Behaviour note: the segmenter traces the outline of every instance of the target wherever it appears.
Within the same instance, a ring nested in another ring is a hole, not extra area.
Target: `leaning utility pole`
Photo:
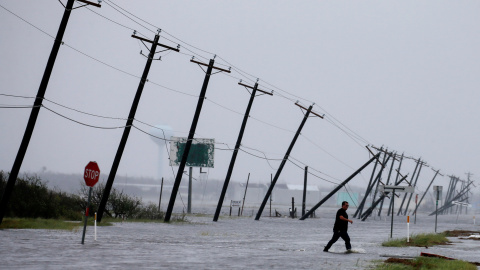
[[[360,209],[356,209],[358,210],[358,218],[362,218],[361,217],[366,200],[368,196],[372,190],[375,185],[380,181],[380,178],[384,169],[387,164],[390,157],[390,155],[388,155],[388,158],[386,153],[384,153],[384,157],[383,161],[379,163],[382,167],[375,178],[372,184],[368,187],[366,191],[363,199],[360,205],[359,206]],[[381,152],[380,152],[378,156],[380,156]]]
[[[140,37],[136,36],[136,30],[131,37],[141,40],[143,42],[148,42],[152,44],[142,76],[135,96],[131,107],[121,140],[118,147],[105,187],[103,195],[101,201],[99,205],[97,218],[98,222],[101,222],[114,180],[128,139],[131,128],[139,102],[141,97],[144,86],[147,81],[148,74],[151,66],[151,64],[154,59],[155,52],[157,45],[166,48],[165,50],[171,50],[179,52],[178,47],[174,48],[158,43],[160,37],[159,35],[161,31],[159,29],[153,41]]]
[[[262,90],[258,89],[258,78],[257,81],[253,87],[244,84],[240,81],[238,84],[248,88],[252,89],[249,102],[244,116],[240,130],[231,159],[225,180],[221,193],[217,206],[213,221],[217,221],[219,216],[228,186],[233,170],[238,152],[240,147],[246,125],[249,117],[250,112],[254,99],[256,96],[257,91],[264,93],[264,94],[273,95],[272,93],[266,92]]]
[[[412,213],[412,215],[416,214],[417,210],[421,203],[424,197],[427,193],[430,187],[435,179],[437,175],[438,173],[439,175],[439,170],[437,170],[435,174],[427,188],[422,196],[420,200],[417,204],[415,209]]]
[[[396,154],[397,153],[392,153],[393,156],[392,161],[389,172],[387,180],[385,185],[389,185],[390,180],[392,171],[393,169],[394,163],[396,159],[395,160]],[[380,203],[378,214],[379,218],[381,216],[381,212],[383,207],[384,199],[385,198],[384,196]]]
[[[366,167],[374,160],[376,159],[380,156],[380,152],[374,156],[367,162],[361,167],[351,175],[337,187],[333,190],[318,203],[304,215],[299,220],[303,220],[307,218],[318,208],[326,201],[332,196],[345,185],[359,173]]]
[[[213,69],[229,73],[232,71],[219,68],[214,66],[214,59],[210,59],[210,61],[208,65],[204,63],[196,61],[192,58],[191,62],[208,67],[206,73],[202,87],[200,95],[198,100],[196,109],[192,123],[181,160],[176,177],[172,190],[168,207],[165,216],[164,221],[169,222],[171,217],[176,197],[181,181],[183,173],[194,137],[197,125],[200,115],[209,81]]]
[[[397,169],[396,168],[397,173],[396,177],[395,182],[397,182],[400,175],[401,166],[403,161],[404,155],[404,153],[402,153],[402,156],[400,158],[399,165]],[[392,196],[392,199],[390,201],[389,208],[387,212],[387,216],[388,216],[395,211],[391,209],[394,208],[394,200]],[[394,195],[394,192],[393,193]]]
[[[311,113],[323,119],[323,116],[318,115],[314,112],[312,112],[313,104],[307,109],[297,103],[294,104],[298,106],[302,109],[306,110],[306,112],[302,121],[289,147],[283,159],[269,188],[266,194],[258,212],[257,213],[255,220],[259,220],[269,197],[270,196],[275,185],[282,171],[285,164],[289,157],[290,153],[293,148],[298,137],[310,113]],[[293,208],[292,211],[294,210]]]
[[[364,198],[363,196],[362,201],[360,204],[357,208],[356,212],[354,213],[353,218],[357,218],[356,217],[360,212],[360,216],[363,208],[363,205],[368,195],[365,191]],[[376,161],[373,169],[371,175],[366,191],[368,191],[369,190],[373,180],[373,178],[375,174],[377,166],[380,162],[378,158]],[[381,152],[383,148],[384,147],[380,148],[379,153],[381,153]]]
[[[407,193],[405,193],[404,197],[397,213],[397,217],[402,212],[403,206],[407,196]],[[418,160],[417,163],[411,178],[410,181],[409,185],[411,185],[416,174],[416,172],[420,163]]]
[[[59,49],[63,41],[62,41],[75,0],[68,0],[67,5],[65,7],[64,13],[49,57],[47,63],[32,109],[21,144],[18,151],[12,168],[10,172],[8,181],[5,187],[3,195],[0,204],[0,224],[2,223],[8,204],[24,158],[39,114],[49,81],[55,62]],[[76,1],[81,2],[87,5],[92,5],[98,7],[102,7],[98,4],[83,0],[78,0]]]
[[[250,174],[249,172],[247,179],[245,190],[242,203],[241,214],[239,215],[243,216],[243,212],[244,204],[246,196],[248,186]]]
[[[420,173],[422,168],[425,163],[424,162],[419,160],[419,162],[421,162],[418,173],[417,174],[415,182],[413,183],[413,187],[416,187]],[[412,199],[413,193],[410,193],[410,195],[409,199],[405,208],[404,214],[403,214],[404,216],[408,214],[407,213],[411,199]]]

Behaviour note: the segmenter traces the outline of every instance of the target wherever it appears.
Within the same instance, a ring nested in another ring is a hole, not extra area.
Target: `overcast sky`
[[[191,57],[206,63],[217,54],[215,65],[225,68],[232,67],[232,74],[219,73],[211,77],[196,133],[197,138],[214,138],[216,142],[215,167],[207,170],[209,178],[224,179],[232,153],[224,149],[234,147],[250,94],[238,84],[239,79],[252,86],[258,77],[260,90],[275,91],[273,96],[261,95],[255,99],[242,143],[242,150],[239,154],[232,177],[233,181],[245,181],[249,172],[253,182],[268,182],[276,170],[303,118],[302,112],[294,103],[298,100],[305,108],[314,103],[314,111],[326,118],[309,117],[278,182],[302,184],[305,165],[310,167],[309,184],[331,185],[317,176],[335,183],[341,182],[371,157],[364,145],[384,146],[392,151],[427,162],[430,167],[422,169],[419,186],[426,187],[438,168],[443,175],[437,184],[447,185],[450,174],[465,179],[467,171],[473,173],[472,179],[479,179],[480,145],[477,138],[480,133],[480,75],[480,1],[196,1],[110,0],[102,2],[102,8],[82,7],[72,12],[47,90],[31,141],[21,168],[22,172],[48,171],[81,174],[88,161],[98,161],[103,177],[109,173],[123,130],[106,128],[124,126],[126,121],[92,116],[80,112],[117,118],[127,117],[144,68],[148,49],[131,35],[135,29],[138,35],[153,40],[157,28],[162,28],[160,43],[175,47],[180,44],[180,52],[161,52],[162,60],[153,62],[141,99],[130,136],[117,174],[159,178],[159,147],[146,132],[152,133],[151,125],[166,125],[172,127],[174,136],[187,137],[205,74],[198,66],[190,62]],[[9,95],[32,97],[36,95],[64,9],[57,0],[2,0],[0,10],[0,104],[4,107],[12,105],[33,105],[33,99],[4,96]],[[0,108],[0,170],[10,171],[22,139],[31,108]],[[165,153],[162,175],[171,180],[179,167],[169,168]],[[371,172],[370,166],[351,185],[366,185]],[[413,160],[405,160],[401,173],[411,175],[415,164]]]

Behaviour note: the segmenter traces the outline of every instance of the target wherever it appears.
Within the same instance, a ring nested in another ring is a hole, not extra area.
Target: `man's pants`
[[[347,231],[345,231],[333,230],[333,234],[334,233],[332,238],[325,247],[326,250],[330,249],[330,248],[340,237],[345,241],[345,245],[347,250],[351,249],[350,239],[348,234]]]

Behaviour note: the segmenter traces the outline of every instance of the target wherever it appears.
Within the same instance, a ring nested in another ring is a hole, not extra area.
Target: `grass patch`
[[[448,270],[453,269],[476,270],[477,266],[468,262],[459,260],[448,260],[440,258],[418,257],[414,259],[410,259],[390,258],[382,263],[376,265],[374,269],[377,270],[398,270],[403,269],[407,270],[412,269],[431,269]]]
[[[445,245],[451,243],[446,237],[446,233],[435,234],[434,232],[429,234],[422,234],[412,235],[409,240],[411,241],[407,243],[407,238],[395,239],[390,240],[382,243],[382,246],[389,247],[400,247],[415,246],[419,246],[426,247],[436,245]]]
[[[61,230],[75,230],[84,225],[83,221],[68,221],[56,219],[47,219],[35,218],[37,219],[29,218],[5,218],[0,226],[0,229],[38,229]],[[98,223],[97,222],[97,226],[109,226],[113,224],[107,222],[102,224]],[[87,221],[87,225],[91,226],[95,225],[93,219]]]

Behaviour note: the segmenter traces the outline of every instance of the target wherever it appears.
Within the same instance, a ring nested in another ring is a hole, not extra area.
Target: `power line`
[[[94,128],[103,129],[114,129],[125,128],[126,126],[108,127],[104,127],[96,126],[84,123],[73,119],[59,113],[51,109],[50,109],[44,105],[40,106],[51,112],[66,119],[79,124],[90,127]]]

